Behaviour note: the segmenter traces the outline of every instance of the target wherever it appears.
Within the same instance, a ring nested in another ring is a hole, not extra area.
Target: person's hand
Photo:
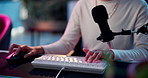
[[[87,54],[86,55],[84,60],[90,63],[97,63],[101,61],[100,59],[102,58],[108,60],[109,59],[113,59],[114,57],[114,53],[113,52],[109,50],[107,51],[99,50],[95,50],[91,51],[87,49],[84,49],[83,47],[83,51]]]
[[[25,56],[24,54],[24,58],[25,58],[39,54],[44,54],[44,49],[43,51],[42,47],[32,47],[25,45],[12,44],[9,48],[9,53],[10,53],[14,52],[15,49],[16,53],[15,52],[14,56],[16,55],[21,51],[28,52]]]

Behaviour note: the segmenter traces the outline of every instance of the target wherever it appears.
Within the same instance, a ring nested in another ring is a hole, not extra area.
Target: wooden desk
[[[34,69],[31,63],[30,62],[22,64],[10,64],[8,63],[7,65],[7,60],[4,58],[9,54],[5,53],[1,53],[0,51],[0,75],[11,76],[21,77],[34,78],[46,78],[44,77],[49,78],[54,78],[57,74],[59,70],[55,70],[43,69]],[[72,72],[66,71],[62,71],[61,75],[60,73],[60,78],[102,78],[103,76],[104,75],[90,74],[86,73]]]

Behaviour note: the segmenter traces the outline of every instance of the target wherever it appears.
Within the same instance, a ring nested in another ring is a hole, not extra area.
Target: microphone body
[[[102,5],[101,5],[94,7],[92,10],[92,15],[94,20],[99,26],[101,33],[99,37],[98,36],[97,40],[101,40],[103,42],[108,42],[114,39],[114,37],[113,33],[110,29],[108,23],[107,19],[108,21],[108,16],[106,8]]]

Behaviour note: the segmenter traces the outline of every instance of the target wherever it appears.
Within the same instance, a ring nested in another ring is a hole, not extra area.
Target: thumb
[[[83,48],[83,51],[86,53],[90,50]]]
[[[24,58],[27,58],[38,54],[33,50],[34,51],[31,51],[25,55],[24,54]]]

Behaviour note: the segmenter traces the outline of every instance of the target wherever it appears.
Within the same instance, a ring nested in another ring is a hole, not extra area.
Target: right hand
[[[83,48],[83,50],[86,54],[85,59],[84,60],[89,63],[97,63],[101,62],[100,58],[102,58],[102,52],[98,53],[99,52],[93,52],[87,49]],[[101,50],[97,50],[95,51],[99,51]]]
[[[83,48],[83,50],[86,54],[85,59],[86,62],[93,63],[98,63],[102,61],[99,59],[112,60],[114,59],[114,54],[112,50],[98,50],[100,49],[92,51],[91,51],[87,49]]]
[[[16,50],[16,53],[14,55],[14,56],[18,54],[20,51],[24,51],[28,53],[25,55],[24,54],[24,58],[25,58],[39,54],[44,54],[44,52],[43,48],[39,46],[40,47],[32,47],[25,45],[12,44],[9,48],[9,53],[15,52],[14,51],[15,50]],[[18,49],[15,49],[16,47]]]

